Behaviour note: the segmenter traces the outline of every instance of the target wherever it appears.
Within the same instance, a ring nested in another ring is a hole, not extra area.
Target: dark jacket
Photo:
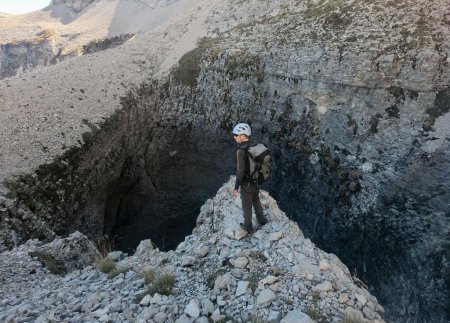
[[[251,186],[256,186],[256,184],[250,184],[248,179],[250,170],[249,159],[248,161],[247,150],[248,148],[257,144],[256,142],[250,140],[248,141],[237,144],[236,165],[236,175],[235,190],[239,189],[240,186],[249,188]]]

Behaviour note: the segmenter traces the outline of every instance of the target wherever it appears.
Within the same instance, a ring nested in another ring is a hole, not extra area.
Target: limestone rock
[[[281,317],[281,313],[277,311],[271,311],[269,314],[268,318],[268,322],[271,323],[276,323],[280,322]]]
[[[190,318],[196,319],[199,317],[200,313],[200,305],[197,299],[191,299],[186,307],[184,311]]]
[[[196,260],[195,258],[190,256],[185,256],[187,257],[183,257],[182,262],[182,266],[190,266],[194,265]]]
[[[322,259],[324,260],[321,260],[319,266],[320,270],[325,271],[329,270],[331,267],[329,263],[326,259]]]
[[[282,323],[313,323],[314,321],[306,314],[299,310],[289,311],[288,314],[279,322]]]
[[[236,293],[235,295],[238,296],[244,295],[246,292],[249,285],[249,282],[247,281],[239,281],[237,286]]]
[[[279,278],[275,276],[270,275],[264,278],[265,279],[260,280],[260,284],[261,283],[265,285],[267,284],[270,285],[278,281],[279,279]]]
[[[201,246],[196,252],[197,255],[202,258],[206,256],[208,254],[209,250],[208,246]]]
[[[175,323],[191,323],[193,322],[193,318],[192,320],[188,315],[184,314],[176,320],[175,319]]]
[[[152,296],[148,294],[147,295],[146,294],[142,300],[141,300],[139,304],[143,306],[147,306],[149,305],[152,298]]]
[[[269,235],[268,240],[271,241],[276,241],[280,240],[283,236],[283,232],[281,231],[277,231],[279,232],[274,232]]]
[[[372,320],[376,318],[377,318],[377,316],[376,312],[375,312],[367,306],[364,306],[363,309],[363,313],[366,318]]]
[[[153,322],[154,321],[157,323],[164,323],[166,320],[167,319],[167,315],[163,312],[161,312],[157,313],[153,318]]]
[[[213,313],[214,311],[214,305],[209,299],[205,298],[204,298],[200,301],[201,305],[201,314],[205,316],[209,316],[208,315]]]
[[[248,263],[248,259],[245,257],[239,257],[234,260],[234,267],[237,268],[244,268],[246,267]]]
[[[221,289],[230,289],[233,284],[234,286],[235,281],[233,277],[229,274],[224,274],[226,275],[220,276],[215,280],[214,288]]]
[[[358,301],[359,302],[364,306],[365,305],[367,301],[366,297],[363,296],[363,295],[356,293],[354,295],[355,297]]]
[[[101,254],[91,241],[84,235],[79,232],[76,232],[63,239],[57,239],[52,242],[37,248],[36,251],[41,253],[50,255],[56,260],[61,262],[68,271],[72,271],[78,269],[94,264],[97,260],[101,258]]]
[[[219,322],[223,320],[226,316],[220,313],[220,311],[218,307],[217,309],[215,309],[211,317],[211,318],[213,321],[214,322]]]
[[[331,282],[327,281],[325,282],[315,286],[313,289],[314,291],[323,292],[327,292],[333,289]]]
[[[235,236],[234,236],[236,240],[240,240],[247,236],[247,234],[248,234],[246,230],[245,230],[240,227],[238,227],[238,228],[235,232]]]
[[[342,304],[348,302],[349,298],[348,294],[347,293],[344,293],[340,294],[338,302]]]
[[[261,308],[268,307],[276,297],[275,293],[272,290],[268,289],[263,289],[265,290],[261,291],[257,298],[256,303],[257,308]]]

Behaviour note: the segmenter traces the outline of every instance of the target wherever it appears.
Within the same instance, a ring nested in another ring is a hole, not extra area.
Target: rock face
[[[109,274],[109,278],[88,263],[83,263],[81,270],[70,271],[64,276],[50,274],[48,269],[29,256],[38,250],[55,250],[55,257],[66,258],[67,251],[71,249],[72,258],[84,258],[88,253],[75,245],[89,245],[87,238],[78,233],[45,245],[33,239],[16,249],[0,253],[0,270],[2,282],[0,293],[0,320],[69,321],[118,321],[193,322],[196,318],[200,322],[233,320],[239,323],[257,319],[267,321],[270,317],[273,322],[297,322],[295,318],[312,323],[311,319],[333,321],[343,318],[357,319],[361,322],[384,322],[380,316],[384,311],[375,298],[364,288],[355,285],[347,268],[337,257],[317,249],[309,239],[305,239],[297,224],[289,220],[276,203],[265,191],[260,194],[269,222],[252,236],[248,236],[241,240],[235,240],[235,234],[243,217],[239,199],[234,199],[229,192],[234,183],[234,177],[219,190],[216,196],[205,203],[197,219],[197,225],[191,234],[174,251],[162,252],[154,248],[150,240],[143,241],[138,247],[135,254],[116,263],[116,275]],[[151,271],[156,276],[174,277],[176,284],[164,295],[158,294],[157,280],[145,279]],[[234,268],[229,265],[235,258],[248,258],[248,265],[244,268]],[[268,235],[282,230],[284,237],[276,241],[268,241]],[[294,266],[308,262],[311,269],[300,272],[293,271]],[[182,257],[192,257],[196,261],[189,268],[183,265]],[[318,292],[313,288],[325,284],[331,285],[330,289]],[[210,251],[207,255],[198,255],[197,250],[207,246]],[[329,265],[328,270],[320,270],[319,263],[326,259]],[[337,301],[344,292],[349,298],[345,303]],[[58,251],[62,245],[66,245],[59,255]],[[235,294],[244,287],[243,293]]]
[[[27,42],[0,44],[0,78],[3,78],[16,75],[39,65],[44,66],[56,62],[58,51],[55,45],[54,39],[49,32],[48,34],[43,34],[42,38],[37,38],[31,42]]]
[[[90,5],[99,0],[52,0],[51,4],[49,5],[54,6],[63,6],[70,9],[76,13],[80,12],[81,11]]]
[[[415,15],[406,14],[407,7],[383,1],[366,7],[363,1],[334,3],[328,0],[317,5],[286,2],[285,7],[262,4],[233,2],[228,6],[217,10],[214,44],[211,50],[206,52],[197,81],[197,107],[203,108],[205,117],[211,125],[231,129],[234,121],[249,120],[258,139],[271,144],[276,170],[269,188],[289,214],[303,226],[306,234],[326,250],[337,254],[361,277],[375,289],[393,319],[416,317],[423,321],[446,321],[445,299],[449,298],[447,242],[450,225],[448,215],[450,197],[449,184],[449,141],[450,73],[448,57],[450,49],[450,30],[441,5],[422,1],[415,4]],[[406,300],[416,294],[410,290],[420,291],[417,301]],[[366,268],[382,267],[377,273]],[[405,306],[397,307],[399,299]]]
[[[30,41],[24,41],[17,43],[0,44],[0,79],[22,74],[39,66],[43,66],[52,65],[71,57],[84,55],[106,50],[120,45],[130,39],[133,35],[127,34],[110,38],[93,41],[86,44],[81,48],[75,51],[63,54],[64,48],[56,40],[55,32],[47,30],[38,34],[34,40]]]

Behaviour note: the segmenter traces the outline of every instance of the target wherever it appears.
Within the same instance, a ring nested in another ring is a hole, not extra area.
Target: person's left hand
[[[239,192],[239,190],[233,189],[231,189],[230,192],[233,197],[236,198]]]

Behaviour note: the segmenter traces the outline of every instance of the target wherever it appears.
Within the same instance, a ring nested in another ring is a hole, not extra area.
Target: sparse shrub
[[[387,89],[387,90],[389,93],[397,98],[402,97],[404,97],[404,92],[403,88],[396,86],[392,86],[388,88]]]
[[[116,269],[116,263],[111,258],[107,257],[102,259],[98,262],[97,267],[100,271],[104,273],[108,273]]]
[[[323,25],[325,28],[328,27],[332,27],[336,29],[344,29],[348,27],[348,25],[350,25],[352,21],[351,17],[346,17],[339,13],[334,13],[334,12],[329,15],[329,16],[325,18]]]
[[[58,275],[65,275],[66,273],[66,269],[63,263],[57,260],[53,257],[47,254],[46,254],[39,252],[29,252],[29,256],[33,258],[37,258],[38,261],[53,274]]]
[[[267,261],[267,257],[265,257],[263,253],[259,251],[251,251],[249,256],[254,259],[262,262],[266,262]]]
[[[134,299],[134,303],[140,303],[143,298],[147,295],[153,296],[156,293],[163,295],[172,295],[172,288],[174,287],[176,280],[175,276],[173,274],[165,273],[157,278],[155,273],[152,269],[139,272],[141,276],[146,275],[150,279],[153,271],[154,276],[152,283],[144,292],[137,295]]]
[[[312,295],[312,301],[316,303],[320,300],[320,293],[317,291],[312,291],[311,297]]]
[[[321,315],[319,311],[316,307],[312,306],[311,306],[307,308],[306,313],[310,318],[316,321],[318,321],[321,317]]]
[[[176,277],[172,274],[168,273],[161,275],[153,284],[148,290],[148,294],[152,295],[156,293],[160,294],[161,295],[171,295],[172,293],[172,289],[174,286],[176,281]]]
[[[138,274],[145,280],[143,281],[147,284],[154,282],[154,281],[156,277],[156,273],[154,269],[152,268],[148,268],[143,270]]]

